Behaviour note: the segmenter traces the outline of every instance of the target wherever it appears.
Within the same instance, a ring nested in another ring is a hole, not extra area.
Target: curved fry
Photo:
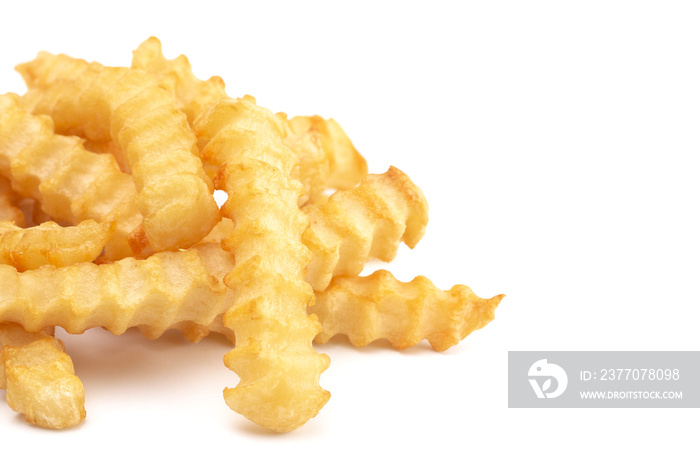
[[[393,166],[386,173],[379,175],[368,175],[362,183],[352,190],[335,192],[325,204],[304,206],[303,210],[312,224],[303,237],[304,244],[311,250],[313,257],[306,274],[306,279],[316,291],[325,290],[334,275],[355,276],[360,274],[368,258],[376,258],[388,262],[394,258],[401,240],[412,249],[423,236],[428,220],[428,206],[421,190],[402,172]]]
[[[137,206],[143,217],[143,233],[155,251],[172,250],[189,247],[203,238],[220,219],[219,210],[212,195],[213,189],[198,157],[195,139],[183,113],[176,109],[172,96],[158,86],[154,79],[142,70],[103,66],[97,63],[89,63],[62,55],[55,56],[44,52],[39,54],[35,60],[17,67],[30,89],[23,100],[35,112],[51,116],[60,132],[67,132],[99,142],[113,140],[125,154],[137,189]]]
[[[106,245],[105,256],[112,260],[132,256],[134,252],[128,242],[128,236],[144,220],[136,205],[136,190],[132,177],[120,171],[113,158],[108,154],[96,154],[85,150],[80,140],[75,137],[55,135],[51,118],[44,116],[34,116],[19,105],[19,97],[13,94],[0,95],[0,173],[14,180],[16,189],[23,195],[35,199],[41,203],[42,210],[58,221],[74,224],[90,219],[103,223],[115,222],[115,231]]]
[[[53,222],[47,222],[35,227],[24,229],[17,226],[11,222],[0,222],[0,264],[13,265],[19,272],[38,268],[43,265],[53,265],[59,267],[70,265],[81,262],[92,262],[100,255],[106,243],[114,230],[114,224],[99,224],[93,220],[86,220],[74,227],[63,227]]]
[[[298,161],[282,143],[285,131],[271,112],[256,105],[251,97],[237,100],[222,100],[195,120],[194,129],[204,145],[201,156],[206,160],[222,166],[215,180],[216,188],[225,190],[229,196],[221,212],[236,223],[232,235],[222,241],[222,246],[235,254],[236,265],[225,278],[225,283],[236,291],[236,301],[223,317],[223,325],[235,332],[237,347],[224,357],[225,365],[238,374],[241,380],[236,388],[224,390],[224,397],[230,407],[260,425],[276,431],[285,432],[299,427],[316,415],[329,398],[330,394],[319,386],[320,373],[328,367],[329,358],[313,350],[312,340],[320,330],[319,320],[306,314],[306,305],[312,297],[312,289],[303,279],[304,270],[309,261],[309,251],[302,245],[301,236],[309,223],[296,206],[302,191],[302,184],[291,179],[289,174]]]
[[[473,331],[482,328],[494,319],[494,312],[504,295],[499,295],[489,299],[479,298],[465,285],[456,285],[448,291],[439,290],[425,277],[419,276],[406,283],[399,281],[387,270],[379,270],[366,277],[335,277],[326,291],[316,293],[316,303],[309,307],[309,312],[317,314],[324,330],[316,338],[316,343],[324,343],[337,334],[347,335],[353,345],[361,347],[384,337],[397,349],[405,349],[427,339],[435,351],[443,351],[458,343]]]
[[[17,412],[24,414],[27,421],[45,428],[60,429],[76,425],[83,421],[86,415],[84,404],[85,397],[83,384],[75,374],[71,358],[66,354],[63,343],[45,331],[35,333],[25,332],[20,325],[4,323],[0,325],[0,387],[7,390],[6,399],[10,408]]]

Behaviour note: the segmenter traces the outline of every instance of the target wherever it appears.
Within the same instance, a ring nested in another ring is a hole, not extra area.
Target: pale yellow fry
[[[357,185],[368,173],[366,161],[355,148],[347,135],[339,124],[334,119],[325,119],[319,116],[297,116],[289,120],[290,127],[293,133],[302,134],[312,129],[317,130],[321,137],[321,143],[329,164],[329,174],[327,178],[327,184],[329,188],[343,190],[350,189]]]
[[[359,275],[368,259],[375,258],[388,262],[394,258],[401,240],[412,249],[423,236],[428,220],[428,206],[421,190],[402,172],[393,166],[386,173],[379,175],[368,175],[360,185],[349,191],[337,191],[323,204],[305,206],[302,210],[310,220],[312,226],[304,233],[303,242],[313,253],[313,258],[307,270],[306,279],[316,291],[322,291],[327,287],[332,277],[337,275],[352,276]]]
[[[310,259],[309,250],[302,245],[301,236],[309,222],[298,209],[297,202],[303,191],[302,185],[290,178],[290,173],[298,162],[291,151],[283,145],[284,129],[272,113],[256,105],[252,97],[235,100],[223,100],[202,114],[194,123],[195,130],[204,145],[201,157],[222,166],[215,180],[215,186],[228,192],[228,199],[222,208],[223,215],[234,220],[235,226],[231,235],[222,242],[223,247],[233,252],[236,258],[235,266],[225,278],[225,283],[236,292],[235,302],[223,317],[223,324],[236,334],[237,347],[224,357],[225,365],[241,377],[238,387],[224,390],[225,400],[230,407],[261,426],[280,432],[296,429],[315,416],[331,396],[319,386],[320,373],[329,366],[329,357],[316,353],[311,343],[320,329],[317,318],[306,315],[306,307],[312,296],[312,289],[304,280],[304,270]]]
[[[134,50],[131,67],[145,71],[156,79],[160,87],[170,92],[175,96],[177,108],[184,112],[191,124],[202,111],[221,99],[228,97],[225,91],[225,84],[219,76],[214,76],[206,80],[201,80],[194,76],[187,56],[181,55],[170,61],[163,56],[161,42],[155,37],[150,37]]]
[[[83,263],[57,268],[50,266],[20,273],[10,266],[0,264],[0,322],[13,322],[22,325],[27,331],[35,332],[50,326],[58,326],[73,334],[79,334],[90,328],[103,327],[115,335],[121,334],[131,327],[137,327],[149,338],[157,338],[170,328],[188,329],[191,323],[206,326],[231,306],[234,294],[222,283],[223,276],[233,267],[233,256],[216,244],[206,244],[184,251],[157,253],[145,260],[125,259],[109,264],[98,265],[90,263]]]
[[[100,224],[92,220],[86,220],[73,227],[63,227],[53,222],[49,222],[27,229],[20,228],[11,222],[0,222],[0,264],[10,265],[21,271],[35,269],[45,265],[53,265],[59,267],[70,265],[81,262],[92,262],[100,255],[106,243],[114,230],[114,224]]]
[[[50,115],[62,132],[79,135],[97,142],[114,141],[126,156],[137,190],[137,206],[143,217],[143,233],[155,251],[174,250],[191,246],[206,236],[221,217],[214,198],[211,181],[206,175],[198,156],[195,138],[188,124],[185,114],[177,110],[172,95],[159,87],[156,81],[145,71],[103,66],[97,63],[88,63],[62,55],[55,56],[43,52],[35,60],[17,67],[27,83],[29,90],[23,101],[37,113]],[[67,68],[72,74],[62,74]]]
[[[46,331],[34,333],[26,332],[20,325],[4,323],[0,326],[0,387],[7,390],[6,398],[10,408],[17,412],[24,414],[27,421],[45,428],[60,429],[76,425],[85,420],[84,389],[82,383],[75,374],[71,358],[66,354],[64,344]]]
[[[489,299],[479,298],[465,285],[456,285],[448,291],[439,290],[427,277],[419,276],[407,283],[398,281],[389,271],[379,270],[366,277],[336,277],[325,291],[316,293],[316,303],[309,307],[309,312],[317,314],[324,330],[316,338],[316,343],[324,343],[337,334],[346,334],[352,344],[360,347],[380,339],[386,339],[396,348],[405,349],[427,338],[434,350],[443,351],[458,343],[473,331],[482,328],[494,319],[494,312],[504,295],[499,295]]]
[[[41,209],[57,221],[73,224],[90,219],[103,223],[116,222],[115,231],[106,245],[105,255],[110,259],[115,260],[133,255],[134,251],[127,241],[130,233],[142,223],[143,218],[136,205],[136,191],[133,179],[120,171],[112,156],[108,154],[96,154],[85,150],[79,138],[55,135],[51,119],[45,116],[35,116],[26,111],[19,103],[19,97],[13,94],[0,95],[0,173],[13,180],[15,188],[24,196],[32,198],[41,203]]]

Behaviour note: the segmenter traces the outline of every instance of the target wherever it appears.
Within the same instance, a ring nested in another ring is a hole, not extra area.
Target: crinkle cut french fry
[[[376,258],[388,262],[394,258],[401,240],[412,249],[423,236],[428,220],[428,206],[421,190],[402,172],[393,166],[386,173],[379,175],[368,175],[360,185],[349,191],[337,191],[323,204],[306,206],[301,210],[310,218],[311,226],[303,235],[304,244],[312,251],[313,258],[307,270],[306,279],[316,291],[322,291],[327,287],[332,277],[337,275],[352,276],[360,274],[368,258]]]
[[[57,221],[73,224],[90,219],[105,223],[115,221],[115,231],[106,245],[105,256],[113,260],[134,255],[128,241],[129,234],[142,223],[143,218],[136,205],[136,190],[132,177],[120,171],[113,158],[108,154],[96,154],[85,150],[80,139],[73,137],[56,135],[53,130],[53,123],[47,116],[33,116],[20,106],[18,96],[11,94],[0,95],[0,173],[13,179],[15,187],[22,195],[33,198],[41,203],[41,209]]]
[[[143,216],[143,233],[155,251],[172,250],[189,247],[203,238],[221,218],[213,194],[212,182],[206,175],[198,156],[195,138],[188,124],[185,114],[177,110],[172,95],[158,86],[154,79],[143,70],[103,66],[97,63],[88,63],[65,56],[56,56],[41,52],[35,60],[17,67],[30,88],[23,101],[35,112],[51,116],[60,130],[99,142],[113,140],[126,155],[137,190],[137,205]],[[67,68],[74,74],[62,74]]]
[[[92,262],[100,255],[106,243],[114,229],[114,224],[100,224],[92,220],[86,220],[73,227],[63,227],[53,222],[44,223],[38,226],[26,229],[18,227],[13,222],[0,222],[0,264],[10,265],[21,271],[36,269],[43,265],[53,265],[58,267],[70,265],[80,262]]]
[[[50,326],[58,326],[73,334],[79,334],[90,328],[103,327],[115,335],[121,334],[129,328],[138,327],[147,338],[157,338],[170,328],[180,328],[186,323],[208,326],[214,318],[230,308],[234,295],[222,282],[223,277],[233,266],[233,256],[216,244],[205,244],[183,251],[157,253],[145,260],[125,259],[109,264],[82,263],[58,268],[50,266],[20,273],[10,266],[0,265],[0,322],[12,322],[22,325],[27,331],[34,332]]]
[[[26,332],[20,325],[4,323],[0,325],[0,387],[7,390],[7,402],[11,409],[24,415],[28,422],[47,428],[60,429],[76,425],[85,419],[84,388],[82,383],[75,374],[71,359],[65,352],[65,348],[62,342],[52,336],[51,332]]]
[[[347,135],[339,124],[334,119],[324,119],[319,116],[296,116],[288,121],[293,134],[302,134],[314,129],[318,131],[321,137],[321,143],[329,163],[330,169],[327,182],[329,188],[345,190],[355,187],[368,173],[366,161],[355,148]]]
[[[494,319],[494,312],[504,295],[499,295],[489,299],[482,299],[475,295],[471,289],[463,285],[457,285],[447,291],[440,290],[427,278],[419,276],[407,283],[398,281],[389,271],[379,270],[366,277],[336,277],[325,291],[316,293],[316,303],[308,311],[317,315],[324,329],[316,338],[316,343],[324,343],[337,334],[347,335],[352,344],[361,347],[379,339],[386,339],[396,348],[405,349],[427,338],[434,350],[443,351],[458,343],[473,331],[482,328]]]
[[[214,76],[205,81],[194,76],[187,56],[181,55],[174,59],[168,60],[163,56],[161,42],[155,37],[150,37],[134,50],[131,67],[145,71],[156,79],[160,87],[172,93],[175,97],[177,104],[177,108],[183,111],[191,124],[200,113],[217,101],[228,97],[225,91],[225,84],[219,76]]]
[[[345,163],[356,170],[348,176],[352,179],[344,182],[354,185],[367,173],[365,160],[354,149],[343,131],[334,121],[326,122],[322,119],[297,133],[288,130],[284,142],[295,154],[300,162],[291,175],[305,186],[305,194],[299,199],[299,205],[323,199],[329,175],[329,160],[323,148],[320,127],[325,131],[326,145],[335,149],[336,158],[349,160]],[[177,108],[186,113],[190,124],[206,109],[219,100],[227,98],[223,81],[218,75],[203,81],[194,76],[188,59],[183,54],[170,61],[164,57],[160,41],[154,37],[150,37],[133,52],[132,68],[146,71],[158,82],[159,86],[174,95]],[[218,166],[205,164],[204,168],[207,173],[215,174]],[[335,164],[346,171],[336,177],[345,179],[350,170],[340,163]],[[284,124],[288,125],[286,115],[280,114]],[[296,126],[301,126],[299,120]]]
[[[313,294],[310,286],[304,281],[303,274],[310,257],[309,251],[302,245],[301,234],[308,226],[308,221],[296,206],[303,189],[301,184],[289,177],[298,160],[282,143],[284,129],[271,112],[255,105],[253,98],[220,101],[200,116],[193,125],[197,134],[206,144],[201,156],[222,165],[214,184],[228,193],[228,199],[222,208],[223,215],[234,220],[235,227],[231,236],[222,242],[223,247],[233,252],[236,258],[235,266],[225,278],[225,283],[235,290],[236,301],[223,317],[223,324],[235,332],[237,345],[224,359],[226,366],[237,373],[241,379],[237,387],[225,390],[224,397],[230,407],[254,422],[272,430],[283,432],[297,428],[316,415],[329,398],[330,394],[319,386],[320,373],[329,366],[329,358],[313,350],[312,341],[321,328],[316,318],[307,315],[306,307]]]

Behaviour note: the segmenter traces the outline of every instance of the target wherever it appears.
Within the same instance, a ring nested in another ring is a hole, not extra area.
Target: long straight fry
[[[317,319],[307,315],[306,307],[312,296],[311,287],[303,280],[304,270],[310,259],[310,252],[302,245],[301,236],[309,223],[296,206],[303,189],[300,183],[290,178],[290,172],[298,162],[292,153],[281,143],[285,133],[273,113],[256,105],[252,98],[221,101],[200,116],[194,123],[195,131],[204,144],[202,158],[221,167],[215,181],[216,188],[227,191],[228,198],[221,211],[236,223],[232,235],[222,241],[222,246],[235,254],[236,265],[225,278],[225,283],[236,291],[236,299],[231,309],[224,314],[223,324],[235,332],[237,347],[225,356],[225,364],[239,375],[241,380],[237,387],[225,390],[224,397],[230,407],[258,424],[273,430],[283,432],[297,428],[316,415],[329,398],[330,394],[319,386],[320,373],[328,367],[329,357],[316,353],[312,346],[313,339],[321,329]]]

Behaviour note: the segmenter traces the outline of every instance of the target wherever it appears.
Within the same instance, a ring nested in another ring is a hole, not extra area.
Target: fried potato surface
[[[447,291],[440,290],[427,278],[419,276],[407,283],[399,282],[389,271],[379,270],[366,277],[336,277],[325,291],[316,293],[316,303],[308,311],[317,315],[323,327],[323,332],[316,337],[317,343],[324,343],[337,334],[346,334],[353,345],[361,347],[382,338],[387,339],[396,349],[406,349],[426,338],[435,351],[443,351],[458,343],[473,331],[482,328],[494,319],[494,312],[504,295],[499,295],[489,299],[479,298],[465,285],[457,285]]]
[[[11,187],[11,183],[8,179],[1,175],[0,176],[0,222],[13,222],[22,228],[26,225],[23,213],[15,204],[18,199]]]
[[[160,87],[150,75],[142,70],[103,66],[97,63],[89,63],[62,55],[55,56],[44,52],[39,54],[35,60],[17,67],[30,89],[22,101],[35,112],[51,116],[60,132],[77,135],[98,142],[114,141],[126,156],[137,190],[137,206],[143,217],[143,234],[155,251],[174,250],[191,246],[203,238],[221,218],[213,194],[213,189],[198,157],[195,138],[184,114],[176,109],[172,95]]]
[[[311,126],[305,131],[294,133],[291,128],[286,114],[280,112],[277,116],[286,128],[286,136],[283,142],[297,156],[299,163],[292,173],[292,177],[300,181],[304,186],[304,194],[300,197],[298,205],[302,206],[308,203],[318,203],[326,199],[324,192],[329,187],[328,182],[330,174],[330,165],[328,157],[323,147],[321,133],[317,128]]]
[[[0,265],[0,322],[12,322],[22,325],[27,331],[36,332],[51,326],[58,326],[73,334],[79,334],[90,328],[103,327],[115,335],[121,334],[131,327],[138,327],[147,338],[157,338],[170,328],[189,329],[191,323],[207,326],[218,316],[231,307],[234,293],[222,283],[223,276],[234,266],[233,256],[215,244],[206,244],[184,251],[157,253],[145,260],[125,259],[109,264],[82,263],[58,268],[47,266],[21,273],[9,266]]]
[[[340,125],[334,119],[325,119],[319,116],[296,116],[288,121],[293,134],[303,134],[314,128],[321,135],[321,143],[329,163],[329,172],[327,183],[329,188],[344,190],[351,189],[364,179],[368,172],[366,161],[355,148],[351,141]]]
[[[115,231],[106,245],[105,255],[112,260],[131,256],[135,253],[128,243],[129,234],[142,223],[143,218],[137,207],[134,181],[130,176],[121,172],[110,154],[96,154],[85,150],[80,139],[74,137],[55,135],[50,117],[30,115],[19,103],[19,97],[13,94],[0,95],[0,173],[13,180],[15,189],[23,195],[41,202],[41,209],[57,221],[73,224],[90,219],[103,223],[115,222]]]
[[[38,226],[26,229],[21,228],[10,222],[0,222],[0,264],[11,265],[21,272],[38,268],[44,265],[53,265],[59,267],[70,265],[81,262],[92,262],[100,255],[106,243],[114,230],[114,224],[100,224],[92,220],[86,220],[73,227],[63,227],[53,222],[44,223]]]
[[[316,291],[324,290],[334,275],[355,276],[360,274],[368,258],[376,258],[387,262],[394,259],[401,240],[412,249],[423,236],[428,220],[428,206],[421,190],[402,172],[393,166],[386,173],[379,175],[368,175],[360,185],[348,191],[337,191],[323,204],[305,206],[302,210],[310,220],[312,226],[304,233],[303,242],[311,250],[313,257],[306,274],[306,279]]]
[[[228,199],[222,208],[224,216],[231,218],[235,224],[232,235],[222,241],[222,246],[235,254],[235,268],[225,278],[225,283],[235,290],[236,298],[232,308],[223,316],[223,325],[235,332],[237,346],[223,358],[227,366],[242,378],[237,387],[224,390],[224,397],[229,407],[256,423],[269,429],[284,432],[298,428],[317,414],[329,399],[330,394],[319,386],[319,375],[329,366],[329,358],[314,351],[312,341],[321,329],[317,319],[306,314],[306,308],[313,295],[311,288],[304,280],[304,271],[311,255],[300,239],[309,222],[296,205],[303,190],[301,183],[290,179],[290,173],[298,162],[291,151],[283,145],[284,129],[272,113],[256,105],[252,98],[220,101],[195,120],[194,129],[204,145],[202,157],[221,166],[214,185],[228,193]]]
[[[45,428],[59,429],[77,425],[85,419],[84,390],[82,383],[75,374],[71,358],[66,354],[64,344],[46,331],[33,333],[27,332],[18,325],[5,323],[0,325],[0,388],[6,388],[8,405],[15,411],[24,414],[27,421]]]
[[[214,76],[204,81],[194,76],[188,59],[183,54],[170,61],[163,56],[161,42],[155,37],[151,37],[134,49],[131,68],[143,70],[154,77],[160,87],[172,93],[175,97],[177,108],[186,114],[190,124],[207,108],[217,101],[228,97],[225,91],[224,81],[218,76]]]

